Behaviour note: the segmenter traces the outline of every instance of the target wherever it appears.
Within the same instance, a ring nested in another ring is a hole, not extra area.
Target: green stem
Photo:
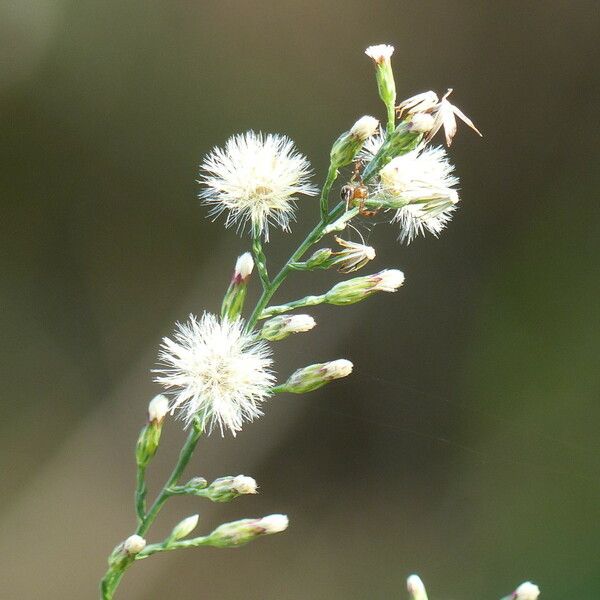
[[[338,169],[331,164],[330,164],[327,175],[326,180],[323,186],[320,198],[321,221],[327,220],[329,213],[329,194],[332,186],[336,179],[338,175]]]
[[[203,536],[187,540],[179,541],[173,541],[167,544],[163,543],[147,545],[137,556],[136,554],[135,560],[142,560],[156,553],[175,550],[185,548],[193,548],[206,545],[210,545],[210,536]]]
[[[270,284],[268,274],[266,263],[266,257],[263,250],[261,240],[261,232],[255,228],[253,228],[252,235],[252,249],[254,258],[261,281],[264,289],[268,288]]]
[[[386,105],[387,113],[387,124],[386,133],[388,138],[392,134],[395,128],[395,102],[391,102]]]
[[[345,209],[345,202],[340,202],[327,216],[318,223],[288,260],[271,282],[264,290],[246,324],[246,330],[248,331],[252,329],[270,300],[274,294],[283,282],[289,273],[293,269],[292,265],[300,260],[307,250],[321,238],[324,230],[329,223],[341,216]]]
[[[282,314],[294,309],[317,305],[324,303],[326,300],[326,294],[316,295],[309,296],[277,306],[271,306],[264,310],[259,317],[259,319],[267,318]]]
[[[142,523],[145,517],[146,509],[146,501],[147,487],[145,481],[145,475],[146,467],[138,465],[136,473],[136,482],[135,503],[136,513],[138,520],[138,526]]]
[[[158,513],[166,501],[171,495],[169,488],[177,485],[181,476],[189,461],[202,434],[202,427],[197,419],[192,425],[190,432],[186,441],[180,452],[179,458],[170,476],[140,525],[139,524],[136,534],[143,536],[155,520]]]
[[[135,534],[143,536],[148,530],[156,518],[160,510],[166,501],[171,495],[170,488],[176,485],[188,463],[202,434],[202,427],[199,420],[195,420],[185,443],[180,452],[179,458],[171,474],[146,515],[140,518],[140,507],[138,494],[136,492],[136,511],[138,515],[138,526]],[[129,557],[110,567],[101,581],[100,591],[102,600],[111,600],[126,570],[135,561],[134,557]],[[140,475],[145,494],[145,483],[142,474],[138,468],[138,479],[137,490],[141,492],[140,481]]]

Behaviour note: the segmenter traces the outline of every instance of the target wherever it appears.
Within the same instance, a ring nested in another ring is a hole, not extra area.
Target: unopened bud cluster
[[[309,392],[317,389],[336,379],[342,378],[347,376],[352,372],[353,364],[349,360],[343,359],[339,359],[330,362],[314,364],[295,371],[284,384],[275,389],[280,392],[286,392],[299,394]]]
[[[234,477],[230,476],[222,477],[215,480],[207,487],[203,490],[202,495],[208,498],[214,502],[227,502],[241,495],[248,494],[257,494],[257,482],[251,477],[240,475]]]
[[[389,292],[395,292],[404,283],[404,276],[402,272],[398,270],[392,269],[390,270],[384,270],[376,274],[354,278],[337,284],[326,294],[326,302],[330,304],[339,305],[347,305],[362,301],[375,293],[380,291]]]
[[[286,338],[295,333],[305,332],[310,330],[315,327],[316,323],[314,319],[309,315],[302,314],[300,315],[287,315],[283,314],[272,318],[265,322],[261,331],[261,337],[270,341],[278,341]]]
[[[209,539],[210,545],[218,547],[233,547],[240,546],[247,543],[260,536],[273,534],[281,532],[287,529],[289,522],[287,516],[279,514],[274,514],[258,519],[245,519],[221,525],[210,534]]]

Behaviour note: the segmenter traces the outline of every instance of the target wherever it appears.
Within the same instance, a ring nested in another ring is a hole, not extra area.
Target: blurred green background
[[[351,307],[315,309],[319,328],[277,345],[277,370],[283,375],[306,363],[345,356],[355,362],[354,376],[309,395],[272,399],[264,416],[235,439],[212,437],[197,453],[189,475],[249,474],[258,479],[262,494],[221,506],[177,498],[162,512],[153,540],[180,518],[199,511],[204,532],[222,521],[283,511],[292,519],[288,532],[231,552],[209,549],[152,557],[127,573],[119,599],[403,599],[405,576],[420,572],[433,599],[497,599],[527,578],[541,585],[544,600],[600,598],[600,480],[598,326],[598,188],[599,11],[597,1],[492,2],[444,1],[299,2],[18,0],[0,3],[0,96],[2,232],[2,381],[0,533],[0,597],[4,599],[93,598],[110,549],[133,530],[133,446],[149,400],[159,389],[150,380],[160,338],[191,311],[217,310],[236,255],[248,249],[248,240],[209,221],[197,200],[197,164],[211,147],[248,128],[289,134],[323,177],[330,142],[364,113],[383,116],[365,46],[383,42],[395,45],[394,63],[400,98],[430,89],[455,88],[454,100],[484,132],[483,141],[462,127],[451,153],[461,179],[462,207],[441,239],[420,239],[407,248],[396,244],[396,230],[374,218],[362,230],[378,254],[374,269],[395,265],[407,274],[404,289]],[[292,235],[274,235],[269,251],[272,263],[280,262],[315,218],[317,202],[306,198]],[[168,423],[150,483],[159,484],[172,464],[183,436],[178,424]],[[324,289],[333,276],[293,276],[278,300]]]

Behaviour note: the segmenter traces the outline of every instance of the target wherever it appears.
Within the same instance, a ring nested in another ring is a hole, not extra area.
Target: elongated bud
[[[208,486],[208,482],[205,478],[201,477],[194,477],[188,481],[185,485],[186,488],[197,490],[202,490]]]
[[[275,388],[276,392],[285,392],[301,394],[315,390],[327,384],[333,380],[348,376],[352,372],[353,364],[349,360],[343,359],[339,359],[330,362],[314,364],[295,371],[285,383]]]
[[[527,581],[518,586],[517,588],[509,598],[516,600],[537,600],[540,594],[540,590],[538,586],[531,582]]]
[[[162,395],[158,395],[149,402],[148,409],[148,423],[141,431],[139,435],[136,447],[136,460],[139,467],[146,467],[155,455],[159,445],[162,429],[164,419],[169,407],[169,399]]]
[[[167,397],[161,394],[151,400],[148,407],[148,418],[149,422],[154,422],[158,424],[162,423],[169,409],[169,401]]]
[[[125,553],[131,556],[136,555],[144,549],[146,545],[146,540],[140,536],[136,534],[129,536],[124,542],[122,546]]]
[[[240,315],[244,305],[248,282],[254,266],[254,262],[251,254],[247,251],[237,259],[232,279],[223,301],[221,309],[221,316],[230,320],[234,320]]]
[[[365,54],[374,60],[376,67],[376,76],[378,87],[380,97],[386,106],[394,106],[396,99],[396,88],[391,63],[391,57],[394,51],[394,46],[382,44],[368,47],[365,51]]]
[[[229,476],[216,479],[213,483],[205,489],[202,495],[208,498],[214,502],[227,502],[241,495],[248,494],[257,494],[257,482],[251,477],[239,475],[235,477]]]
[[[331,165],[336,168],[340,168],[351,163],[361,149],[364,143],[368,138],[376,133],[379,125],[379,121],[373,117],[366,115],[358,120],[349,131],[342,134],[333,144],[330,157]]]
[[[379,126],[379,120],[367,114],[356,121],[350,131],[351,136],[363,142],[376,133],[377,133]]]
[[[421,579],[418,575],[414,574],[409,576],[407,580],[407,589],[409,594],[410,600],[428,600],[428,599],[425,587]]]
[[[281,532],[287,529],[289,523],[287,515],[274,514],[258,519],[246,519],[224,524],[220,526],[212,532],[209,538],[211,545],[219,547],[234,547],[243,545],[256,538],[263,535],[268,535]]]
[[[347,305],[362,301],[375,293],[380,291],[391,292],[395,292],[404,283],[404,276],[402,272],[398,270],[393,269],[391,270],[384,270],[376,274],[354,278],[337,284],[326,294],[326,302],[330,304],[339,305]]]
[[[316,323],[314,319],[309,315],[304,314],[300,315],[284,315],[277,316],[266,321],[260,333],[262,338],[271,341],[276,341],[284,339],[295,333],[305,332],[315,327]]]
[[[328,269],[331,265],[331,261],[329,260],[331,256],[333,251],[329,248],[322,248],[313,253],[309,259],[305,263],[307,269]]]
[[[169,537],[169,541],[179,540],[184,538],[190,534],[194,530],[198,523],[199,515],[195,514],[184,519],[174,527]]]

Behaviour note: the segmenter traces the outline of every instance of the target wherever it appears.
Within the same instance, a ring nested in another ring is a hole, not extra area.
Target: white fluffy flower
[[[409,243],[418,235],[428,231],[437,236],[449,221],[459,199],[455,188],[459,180],[452,175],[453,167],[448,160],[444,149],[440,147],[415,150],[392,159],[380,172],[380,186],[377,192],[392,203],[407,203],[396,211],[393,221],[400,223],[400,240]]]
[[[383,44],[369,46],[365,51],[365,54],[371,58],[377,63],[381,63],[387,61],[389,61],[394,51],[394,47],[390,45]]]
[[[300,194],[315,195],[318,190],[308,181],[312,172],[308,160],[297,151],[292,140],[285,136],[274,134],[266,135],[250,131],[243,134],[235,135],[228,140],[224,148],[215,148],[204,160],[200,167],[201,175],[200,182],[207,187],[200,193],[200,198],[211,207],[210,214],[216,216],[227,210],[226,226],[236,224],[240,230],[249,222],[254,229],[263,233],[267,240],[269,224],[275,224],[288,231],[290,219],[294,217],[296,196]]]
[[[164,338],[159,357],[164,366],[158,370],[156,380],[173,393],[172,412],[177,408],[188,425],[197,416],[206,430],[210,432],[217,425],[222,433],[227,428],[234,434],[241,429],[243,422],[261,415],[260,405],[271,393],[274,377],[270,368],[272,363],[270,349],[266,342],[259,340],[255,334],[243,332],[243,320],[221,321],[212,314],[204,313],[200,320],[192,315],[186,323],[178,323],[174,339]]]

